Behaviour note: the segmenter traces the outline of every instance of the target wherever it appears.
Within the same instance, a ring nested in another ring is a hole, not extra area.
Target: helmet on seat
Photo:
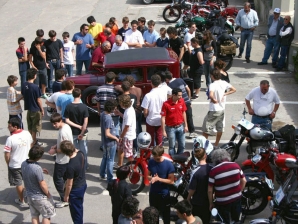
[[[147,132],[142,132],[138,134],[137,140],[137,144],[139,148],[148,148],[151,143],[151,135]]]

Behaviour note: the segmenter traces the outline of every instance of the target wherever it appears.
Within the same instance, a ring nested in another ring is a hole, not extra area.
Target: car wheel
[[[155,1],[153,0],[144,0],[142,1],[146,4],[151,4]]]
[[[99,87],[96,86],[91,86],[87,88],[82,92],[82,96],[81,98],[83,103],[87,106],[96,110],[97,110],[97,103],[92,99],[95,97],[97,88]],[[91,112],[93,112],[92,110]]]

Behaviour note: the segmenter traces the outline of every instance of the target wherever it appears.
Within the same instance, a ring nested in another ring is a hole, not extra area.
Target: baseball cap
[[[280,11],[280,8],[275,8],[273,12],[276,13],[280,13],[281,9]]]

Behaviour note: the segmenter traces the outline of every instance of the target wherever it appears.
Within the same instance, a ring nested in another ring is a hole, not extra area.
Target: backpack
[[[222,42],[220,46],[220,54],[223,55],[228,55],[233,54],[231,55],[236,55],[236,49],[237,47],[235,43],[231,40],[226,40]]]
[[[292,154],[292,155],[296,156],[296,148],[295,137],[296,139],[295,132],[295,127],[292,125],[288,125],[288,124],[278,130],[280,133],[283,139],[285,139],[287,141],[286,148],[285,152],[288,153]]]

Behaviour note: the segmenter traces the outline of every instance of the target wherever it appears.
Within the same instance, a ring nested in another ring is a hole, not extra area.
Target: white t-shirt
[[[67,43],[63,42],[63,53],[64,51],[63,56],[64,64],[71,65],[74,63],[74,59],[73,57],[72,50],[76,49],[75,48],[74,42],[70,40],[69,39]]]
[[[163,88],[167,93],[167,95],[172,95],[172,89],[168,86],[166,82],[164,82],[160,84],[159,87],[159,88]]]
[[[125,38],[124,42],[129,43],[135,43],[144,44],[144,40],[141,32],[137,30],[133,32],[131,29],[129,30],[125,33]],[[134,47],[129,47],[130,49],[134,49]]]
[[[64,124],[61,129],[59,129],[57,141],[57,148],[59,148],[62,141],[67,140],[72,142],[73,144],[73,138],[72,131],[69,125],[68,124]],[[61,152],[56,154],[56,163],[61,164],[67,164],[69,161],[69,156],[67,156],[63,153]]]
[[[156,87],[158,88],[153,88],[150,92],[145,95],[141,105],[142,108],[147,109],[148,109],[148,115],[145,122],[151,126],[160,126],[161,124],[161,114],[160,116],[162,106],[163,104],[167,99],[167,93],[164,88],[162,88]]]
[[[129,49],[128,45],[126,44],[128,43],[122,42],[121,46],[116,45],[116,43],[113,44],[111,52],[123,50]]]
[[[130,127],[129,128],[125,136],[123,136],[129,140],[134,140],[136,137],[136,117],[134,108],[132,106],[126,109],[125,110],[123,117],[122,130],[123,130],[126,125]]]
[[[209,106],[209,111],[220,111],[225,109],[225,106],[226,98],[224,95],[226,90],[227,90],[232,87],[232,85],[222,80],[217,80],[210,84],[209,89],[210,93],[212,90],[214,97],[214,99],[218,101],[219,102],[215,104],[210,101]]]
[[[280,104],[280,100],[279,97],[274,89],[270,88],[266,94],[263,94],[260,89],[260,87],[256,87],[246,96],[246,100],[253,100],[253,109],[255,114],[259,116],[266,116],[272,113],[274,106],[274,104]]]
[[[14,133],[10,136],[7,139],[4,148],[4,152],[10,152],[10,156],[9,167],[12,168],[21,168],[21,165],[23,161],[24,161],[28,158],[28,154],[32,144],[33,140],[31,135],[28,131],[19,129],[21,130]]]
[[[56,92],[54,93],[48,98],[47,97],[47,101],[51,103],[55,103],[56,105],[56,107],[57,113],[61,114],[61,110],[58,109],[57,104],[57,100],[60,95],[65,94],[60,92]]]
[[[192,34],[188,32],[187,32],[185,36],[184,37],[184,44],[187,44],[189,42],[190,43],[192,38],[196,37],[195,36],[195,32],[192,33]],[[193,50],[193,47],[191,45],[191,43],[189,49],[186,50]]]

